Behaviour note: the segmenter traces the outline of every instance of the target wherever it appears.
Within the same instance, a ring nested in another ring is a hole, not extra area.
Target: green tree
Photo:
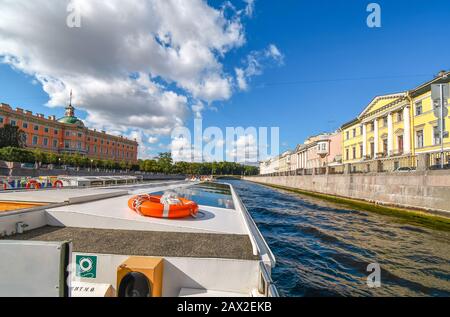
[[[8,124],[6,124],[1,128],[0,129],[0,148],[7,147],[12,147],[21,148],[25,147],[26,134],[16,126],[12,126]]]
[[[33,152],[25,149],[12,147],[6,147],[0,149],[0,159],[6,161],[10,162],[27,163],[35,163],[35,156]]]
[[[127,165],[128,166],[126,161],[122,160],[120,163],[120,169],[125,170],[127,169]]]
[[[158,156],[157,161],[159,169],[162,173],[167,174],[171,173],[172,166],[173,162],[172,156],[170,152],[165,152],[167,153],[160,153]]]

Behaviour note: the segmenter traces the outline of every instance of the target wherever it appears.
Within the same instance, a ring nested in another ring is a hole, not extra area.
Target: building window
[[[399,122],[403,121],[403,112],[398,112],[397,115],[397,122]]]
[[[397,137],[397,144],[398,152],[399,154],[403,154],[404,147],[403,146],[403,135],[401,135]]]
[[[44,131],[45,133],[49,133],[49,128],[47,127],[45,127]]]
[[[387,139],[383,139],[383,154],[386,155],[388,154],[388,141]]]
[[[69,149],[70,147],[70,141],[69,140],[65,140],[64,143],[64,145],[65,149]]]
[[[33,136],[32,140],[32,144],[35,145],[39,144],[38,143],[38,136]]]
[[[346,160],[349,160],[349,149],[346,149]]]
[[[416,144],[417,148],[423,148],[424,146],[424,135],[423,130],[421,130],[416,132]]]
[[[43,146],[46,147],[48,146],[48,138],[44,138],[43,141]]]
[[[3,117],[0,117],[0,124],[3,124],[4,122],[4,121]]]
[[[28,123],[27,122],[23,122],[22,124],[22,128],[24,129],[28,129]]]
[[[440,145],[441,143],[441,132],[438,126],[437,126],[433,128],[433,144],[436,145]]]
[[[65,134],[66,137],[69,137],[70,135],[70,131],[66,131]]]
[[[360,145],[360,157],[363,158],[363,145]]]
[[[37,125],[34,126],[34,131],[39,131],[39,126]]]
[[[356,129],[357,128],[353,129],[353,138],[357,137],[356,136]],[[128,148],[129,148],[129,147],[128,146]]]
[[[55,138],[55,140],[53,140],[53,148],[57,148],[58,146],[58,142]]]
[[[78,142],[78,149],[81,150],[82,148],[82,143],[80,142]]]
[[[94,153],[97,153],[97,146],[95,144],[94,149]]]
[[[54,131],[54,135],[57,135],[59,132],[56,128]]]
[[[15,120],[11,120],[10,123],[11,126],[16,126],[16,121]]]
[[[356,159],[356,147],[353,147],[352,149],[353,159]]]
[[[386,127],[388,126],[388,117],[386,116],[384,117],[383,118],[383,126]]]
[[[82,136],[82,134],[80,133],[78,133],[78,138],[81,138]]]
[[[346,139],[349,140],[350,138],[349,131],[346,131]]]
[[[416,116],[420,116],[423,112],[423,106],[422,101],[420,101],[415,104],[415,114]]]

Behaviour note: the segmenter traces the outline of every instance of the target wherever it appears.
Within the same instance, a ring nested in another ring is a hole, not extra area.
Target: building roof
[[[58,118],[58,122],[66,124],[75,125],[79,127],[83,127],[85,126],[83,122],[81,120],[74,116],[66,116],[59,119]]]

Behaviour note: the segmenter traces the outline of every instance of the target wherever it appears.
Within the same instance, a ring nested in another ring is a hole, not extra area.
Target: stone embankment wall
[[[443,212],[450,215],[450,170],[442,170],[430,171],[424,171],[381,173],[355,174],[302,175],[294,176],[271,176],[245,177],[246,180],[267,184],[277,185],[306,191],[326,194],[330,195],[362,200],[382,204],[410,208],[414,208],[432,211]]]

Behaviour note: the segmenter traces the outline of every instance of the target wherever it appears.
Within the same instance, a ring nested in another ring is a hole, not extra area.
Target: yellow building
[[[400,93],[380,96],[375,97],[357,118],[342,126],[343,150],[343,163],[353,163],[376,158],[391,157],[424,153],[437,152],[441,150],[440,131],[431,96],[431,84],[450,83],[450,72],[441,72],[436,78],[412,90]],[[444,139],[444,150],[450,150],[450,139],[447,135]],[[450,124],[450,118],[448,112],[445,119],[446,132]]]

